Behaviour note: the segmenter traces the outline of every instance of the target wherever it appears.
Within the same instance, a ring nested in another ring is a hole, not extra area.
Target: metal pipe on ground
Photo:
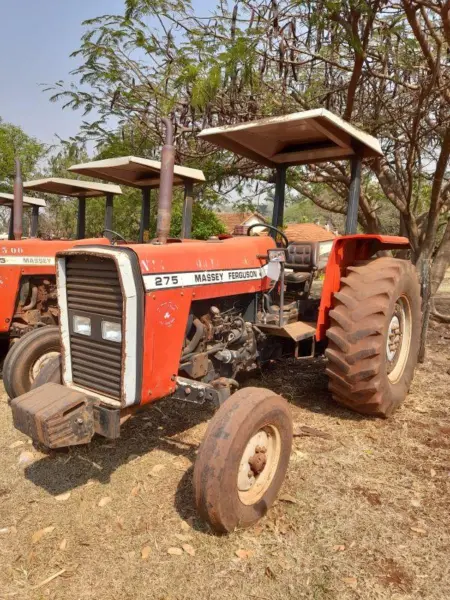
[[[22,238],[23,228],[23,184],[21,174],[21,167],[19,159],[15,159],[15,172],[14,189],[13,212],[12,219],[13,217],[13,234],[15,240],[19,240]]]
[[[162,149],[161,160],[160,187],[157,220],[157,241],[162,244],[166,243],[170,234],[171,216],[174,171],[175,157],[175,148],[173,144],[173,125],[169,119],[165,118],[162,121],[166,128],[165,144]]]

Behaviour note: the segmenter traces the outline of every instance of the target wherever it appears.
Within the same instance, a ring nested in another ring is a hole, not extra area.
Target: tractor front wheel
[[[416,366],[420,340],[421,308],[420,287],[415,269],[409,261],[386,257],[374,259],[364,264],[348,267],[346,277],[341,278],[341,288],[334,296],[335,304],[330,313],[330,327],[327,332],[329,343],[327,348],[329,389],[336,401],[362,414],[386,417],[398,408],[407,395]]]
[[[194,486],[196,505],[201,516],[220,534],[250,526],[262,518],[273,503],[285,478],[292,446],[292,420],[288,404],[282,397],[264,388],[245,388],[232,395],[219,409],[211,421],[199,450],[194,469]]]
[[[5,359],[3,370],[3,381],[5,389],[10,399],[13,399],[29,391],[34,383],[40,372],[51,359],[60,356],[61,350],[60,336],[58,326],[46,326],[37,329],[26,334],[15,343],[9,351]]]

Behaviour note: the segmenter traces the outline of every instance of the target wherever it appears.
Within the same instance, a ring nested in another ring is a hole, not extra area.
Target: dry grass
[[[331,433],[331,439],[297,437],[283,493],[296,497],[297,503],[278,502],[259,526],[224,537],[213,536],[195,517],[191,485],[191,466],[210,413],[172,402],[163,402],[125,425],[122,438],[115,443],[99,438],[89,446],[47,456],[36,451],[13,427],[4,392],[0,397],[0,598],[72,600],[99,599],[229,600],[233,598],[342,600],[409,599],[445,600],[450,582],[448,557],[450,549],[448,497],[450,477],[450,422],[448,409],[450,329],[433,329],[427,362],[418,369],[409,397],[394,418],[388,421],[364,419],[334,405],[328,396],[322,362],[286,365],[248,383],[272,387],[290,399],[294,421]],[[188,543],[196,554],[170,555],[167,550]],[[23,451],[33,452],[32,462],[23,468],[17,462]],[[32,537],[37,530],[54,527],[33,544]],[[56,501],[55,496],[71,491],[69,499]],[[249,558],[238,558],[236,550],[248,550]],[[57,578],[37,588],[41,582],[57,573]],[[97,504],[104,497],[112,499],[102,507]],[[142,549],[148,547],[148,559],[142,560]]]

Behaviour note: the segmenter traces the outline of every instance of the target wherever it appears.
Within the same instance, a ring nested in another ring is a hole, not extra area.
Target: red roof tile
[[[314,223],[301,223],[299,224],[288,224],[284,230],[284,232],[289,241],[295,242],[300,241],[325,241],[332,240],[336,237],[334,234],[323,227]]]

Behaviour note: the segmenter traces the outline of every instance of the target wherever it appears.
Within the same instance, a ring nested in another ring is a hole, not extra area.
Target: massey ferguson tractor
[[[22,186],[27,190],[78,199],[77,240],[48,240],[36,239],[37,229],[37,210],[45,201],[31,198],[27,202],[34,202],[31,226],[32,239],[22,240],[22,232],[17,229],[22,224],[21,209],[21,190],[20,173],[15,192],[17,208],[14,213],[18,215],[16,230],[10,229],[11,242],[2,242],[0,258],[0,285],[3,291],[0,306],[0,335],[12,345],[3,365],[3,382],[9,397],[13,398],[28,391],[42,367],[52,358],[59,355],[61,350],[58,323],[59,313],[56,299],[55,252],[86,243],[108,245],[112,242],[127,243],[123,236],[112,230],[114,195],[122,194],[120,186],[90,181],[82,181],[73,179],[51,178],[27,182]],[[142,204],[139,243],[147,240],[150,223],[150,191],[159,187],[161,166],[159,162],[135,157],[124,157],[105,161],[97,161],[89,165],[106,164],[114,173],[109,180],[142,189]],[[85,240],[86,218],[86,199],[106,196],[103,238]],[[191,205],[193,183],[205,181],[202,171],[174,165],[175,185],[183,185],[185,190],[185,205]],[[91,168],[88,174],[92,177],[96,177]],[[190,237],[190,230],[186,231],[186,237]]]
[[[50,361],[40,374],[39,386],[11,402],[15,427],[50,449],[90,442],[96,433],[111,439],[119,437],[121,425],[129,416],[162,398],[199,405],[209,401],[217,407],[197,455],[194,471],[195,502],[200,513],[217,532],[227,532],[256,523],[273,503],[285,477],[292,446],[292,422],[288,402],[269,389],[239,387],[239,374],[271,361],[326,354],[330,393],[337,402],[366,415],[388,416],[403,402],[412,379],[418,350],[421,309],[419,286],[413,266],[407,261],[388,256],[378,257],[378,252],[409,248],[407,238],[356,234],[362,160],[382,155],[378,141],[323,109],[202,131],[201,138],[276,171],[276,190],[271,237],[249,236],[212,238],[206,241],[168,239],[171,214],[174,150],[170,122],[163,151],[156,240],[144,245],[108,246],[94,245],[64,251],[57,254],[57,278],[62,358]],[[336,239],[329,257],[320,301],[310,297],[311,283],[317,272],[318,245],[307,241],[290,243],[282,231],[286,168],[291,166],[345,159],[352,161],[346,235]]]

